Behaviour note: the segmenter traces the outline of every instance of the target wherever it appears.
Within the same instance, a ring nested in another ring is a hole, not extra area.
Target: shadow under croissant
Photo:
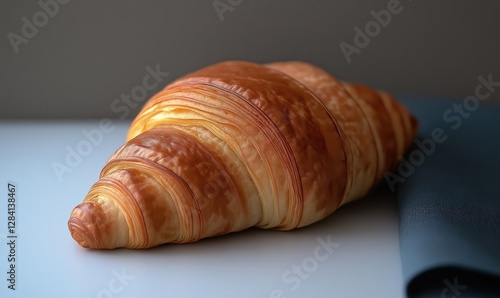
[[[280,255],[285,247],[288,253],[300,252],[306,242],[315,245],[317,237],[331,237],[334,242],[347,247],[363,241],[379,241],[386,238],[387,233],[397,235],[398,231],[397,202],[394,196],[387,189],[379,187],[362,200],[358,200],[344,206],[323,220],[308,226],[288,231],[281,231],[255,228],[251,228],[241,231],[208,238],[204,238],[192,243],[185,243],[181,244],[169,243],[150,248],[146,250],[132,250],[125,248],[121,248],[114,250],[99,249],[95,250],[85,250],[86,253],[96,255],[105,255],[112,258],[119,258],[124,255],[142,255],[153,258],[158,255],[167,256],[185,256],[191,258],[197,256],[210,257],[225,256],[228,251],[244,256],[251,252],[261,254]],[[371,251],[374,247],[365,247]]]

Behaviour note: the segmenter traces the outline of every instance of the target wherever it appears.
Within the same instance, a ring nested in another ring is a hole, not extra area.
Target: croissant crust
[[[342,205],[362,197],[381,180],[384,172],[394,167],[416,135],[417,120],[388,94],[357,84],[338,81],[322,69],[304,62],[281,62],[263,65],[240,61],[227,61],[207,67],[177,79],[147,101],[130,126],[126,143],[112,155],[82,203],[73,210],[68,224],[72,236],[82,247],[99,248],[147,248],[166,243],[183,243],[242,230],[253,226],[266,229],[290,230],[308,225],[323,219]]]

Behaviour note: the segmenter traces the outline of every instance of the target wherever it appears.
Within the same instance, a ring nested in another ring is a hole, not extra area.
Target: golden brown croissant
[[[68,225],[72,236],[82,247],[99,248],[147,248],[166,243],[184,243],[253,227],[288,230],[309,225],[326,217],[343,204],[363,196],[380,181],[385,171],[392,169],[415,137],[417,125],[415,118],[387,94],[360,85],[336,81],[332,76],[315,66],[301,62],[285,62],[262,65],[246,62],[233,61],[215,64],[185,76],[173,82],[147,102],[130,127],[126,143],[112,155],[102,170],[99,181],[92,186],[84,201],[73,210]]]

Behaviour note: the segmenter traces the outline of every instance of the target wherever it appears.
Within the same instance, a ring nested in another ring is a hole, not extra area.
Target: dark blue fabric
[[[408,166],[393,171],[392,179],[386,180],[396,187],[399,204],[400,220],[400,242],[402,266],[408,297],[500,297],[500,108],[485,101],[479,101],[477,109],[469,102],[468,111],[463,105],[463,100],[412,97],[399,99],[418,118],[420,126],[418,139],[405,158]],[[444,135],[437,140],[444,141],[439,144],[431,140],[433,132],[440,132]]]

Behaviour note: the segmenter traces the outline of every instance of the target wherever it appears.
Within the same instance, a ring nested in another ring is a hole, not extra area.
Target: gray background
[[[0,1],[0,118],[118,118],[124,114],[111,110],[111,102],[141,83],[146,74],[145,67],[159,64],[162,71],[170,73],[163,85],[184,74],[217,61],[237,59],[265,62],[280,60],[305,60],[319,65],[341,79],[356,81],[389,91],[396,95],[421,94],[463,98],[474,93],[478,76],[492,73],[493,79],[500,82],[499,1],[447,1],[401,0],[402,12],[392,16],[389,25],[381,30],[359,54],[353,54],[351,63],[347,62],[339,47],[340,42],[353,43],[355,26],[362,28],[373,19],[369,11],[387,9],[388,0],[340,1],[256,1],[244,0],[231,11],[224,12],[222,21],[213,5],[213,1],[85,1],[73,0],[59,7],[58,12],[25,44],[20,44],[17,55],[7,36],[11,32],[21,35],[24,17],[31,19],[41,8],[36,1],[12,1]],[[495,93],[488,101],[500,103],[500,91]],[[129,119],[138,112],[140,105],[130,110]],[[148,97],[160,90],[159,86],[148,93]]]

